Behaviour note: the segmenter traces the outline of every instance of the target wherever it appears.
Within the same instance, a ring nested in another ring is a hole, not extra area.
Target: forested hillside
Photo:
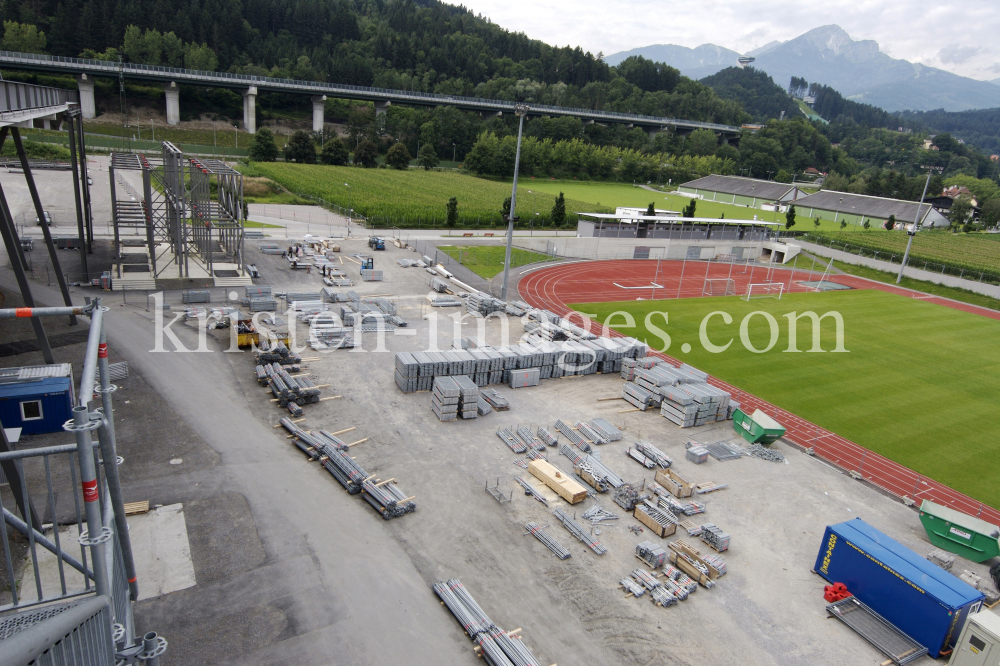
[[[766,72],[749,67],[745,68],[729,67],[700,80],[701,84],[711,87],[720,98],[739,102],[746,112],[750,114],[755,122],[763,122],[780,117],[783,111],[788,119],[802,114],[799,107],[783,88],[777,85]]]
[[[993,154],[1000,153],[1000,108],[955,112],[948,112],[941,110],[918,112],[904,112],[900,115],[909,121],[950,133],[955,137],[977,146]]]

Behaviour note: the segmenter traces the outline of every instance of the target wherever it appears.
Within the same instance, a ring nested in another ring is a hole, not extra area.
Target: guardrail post
[[[108,578],[105,545],[110,539],[110,530],[104,530],[99,501],[99,492],[91,431],[99,427],[99,422],[90,420],[90,414],[85,406],[77,406],[73,408],[73,419],[63,427],[73,432],[76,437],[87,528],[79,538],[81,545],[90,546],[96,593],[111,598],[111,590]]]

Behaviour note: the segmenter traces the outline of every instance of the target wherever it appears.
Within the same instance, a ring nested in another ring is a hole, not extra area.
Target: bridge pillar
[[[167,123],[170,125],[178,125],[180,121],[179,106],[179,88],[176,82],[172,81],[164,84],[164,88],[166,101],[166,111]]]
[[[661,127],[650,127],[646,129],[650,140],[654,140],[657,134],[663,132],[667,128]]]
[[[325,102],[328,98],[324,95],[311,97],[313,118],[312,125],[313,132],[321,132],[324,127],[324,120]]]
[[[244,98],[244,127],[247,132],[254,135],[256,130],[255,105],[255,100],[257,93],[257,88],[252,86],[242,93]]]
[[[383,102],[375,102],[375,106],[376,116],[386,114],[387,110],[391,105],[391,101],[387,101]]]
[[[83,119],[92,119],[96,117],[96,109],[94,91],[95,89],[93,79],[86,74],[81,74],[76,77],[78,84],[81,111]]]

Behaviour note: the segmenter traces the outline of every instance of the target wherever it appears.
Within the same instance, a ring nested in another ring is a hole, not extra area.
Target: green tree
[[[696,206],[697,199],[692,198],[688,204],[683,208],[682,213],[682,217],[689,218],[695,218]]]
[[[814,227],[817,231],[819,229],[821,222],[819,217],[814,218]]]
[[[870,227],[871,225],[869,220],[865,220],[864,225],[863,223],[863,228],[867,230],[871,228]]]
[[[791,229],[796,223],[796,213],[794,203],[788,206],[785,216],[786,220],[785,226],[786,230]]]
[[[162,63],[167,66],[180,68],[184,66],[184,46],[182,41],[173,31],[162,34]]]
[[[846,220],[841,220],[840,222],[840,226],[841,230],[845,229],[847,225],[847,224]]]
[[[424,143],[421,147],[418,153],[418,161],[419,165],[424,167],[426,171],[438,165],[440,161],[432,145],[428,143]]]
[[[655,216],[655,203],[650,203],[645,213],[646,216]]]
[[[692,132],[685,142],[685,147],[688,153],[698,156],[714,155],[718,147],[718,141],[714,131],[707,129],[699,129]]]
[[[249,159],[253,161],[268,162],[273,162],[277,159],[278,151],[273,134],[270,129],[264,127],[258,129],[251,142],[249,150]]]
[[[566,209],[564,195],[561,191],[553,204],[551,215],[552,224],[556,227],[562,226],[566,220]]]
[[[378,150],[376,144],[371,139],[366,139],[358,143],[354,153],[354,165],[366,168],[375,168],[379,165],[377,161],[378,155]]]
[[[340,166],[348,164],[350,157],[348,149],[340,139],[335,136],[325,141],[320,156],[320,161],[324,164]]]
[[[971,197],[964,195],[953,200],[949,213],[949,219],[953,225],[962,225],[966,223],[972,211]]]
[[[458,202],[456,197],[451,197],[446,205],[447,215],[447,227],[455,227],[458,221]]]
[[[787,183],[792,183],[792,176],[789,172],[784,169],[779,169],[778,173],[774,177],[775,182]]]
[[[386,157],[386,164],[398,170],[407,170],[411,157],[404,143],[397,141],[388,151]]]
[[[218,66],[218,59],[215,52],[205,42],[200,45],[196,43],[190,43],[185,46],[184,55],[184,63],[186,68],[190,69],[206,71],[215,71]]]
[[[511,197],[506,197],[503,203],[501,211],[502,219],[507,222],[511,214]]]
[[[10,21],[4,21],[3,50],[30,53],[44,53],[47,41],[45,33],[37,29],[35,25]]]
[[[1000,198],[995,198],[987,201],[982,205],[980,216],[980,220],[982,224],[988,227],[994,227],[1000,224]]]
[[[893,230],[896,224],[896,220],[894,214],[890,215],[885,224],[885,228],[888,230]]]
[[[292,134],[284,149],[284,156],[286,161],[293,161],[304,164],[315,164],[317,160],[316,146],[310,133],[303,130],[298,130]]]

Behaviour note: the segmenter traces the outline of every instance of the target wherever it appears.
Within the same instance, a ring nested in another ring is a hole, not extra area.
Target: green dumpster
[[[784,435],[787,430],[772,418],[760,410],[755,410],[752,416],[746,414],[740,409],[736,409],[733,416],[734,430],[750,443],[770,444]]]
[[[1000,555],[1000,527],[944,506],[936,504],[928,500],[923,500],[918,514],[932,544],[939,548],[959,555],[974,562],[980,563]]]

